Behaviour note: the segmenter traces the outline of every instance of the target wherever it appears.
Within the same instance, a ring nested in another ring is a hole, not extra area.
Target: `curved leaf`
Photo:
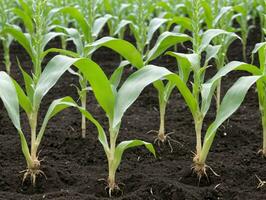
[[[96,98],[101,106],[105,111],[108,115],[112,116],[114,104],[114,95],[112,90],[111,85],[108,79],[100,67],[96,63],[89,59],[85,58],[71,58],[66,56],[58,55],[53,58],[47,65],[43,71],[36,86],[33,103],[34,109],[38,108],[42,99],[48,92],[56,83],[65,71],[66,71],[73,65],[77,67],[90,84],[92,88]]]
[[[90,30],[89,32],[89,26],[83,15],[77,8],[73,7],[66,7],[61,9],[58,11],[69,15],[76,20],[81,28],[83,33],[86,38],[88,38]]]
[[[93,43],[88,45],[87,47],[93,47],[93,49],[91,53],[95,51],[97,49],[103,46],[111,49],[115,51],[125,58],[127,60],[133,65],[138,68],[142,67],[143,65],[142,56],[132,44],[124,40],[110,37],[105,37],[103,38],[98,40]]]
[[[115,104],[113,124],[113,129],[120,123],[123,116],[126,110],[130,107],[140,94],[145,87],[150,84],[154,82],[162,79],[166,79],[174,83],[177,87],[187,103],[193,115],[194,115],[197,105],[195,99],[186,85],[181,79],[178,75],[174,74],[165,68],[152,65],[147,65],[131,75],[123,84],[118,92]]]
[[[10,26],[9,27],[4,29],[2,32],[3,33],[9,34],[17,40],[24,48],[27,52],[31,58],[32,60],[34,57],[30,42],[27,37],[26,37],[22,31],[14,27]]]
[[[146,149],[148,149],[155,157],[156,155],[155,150],[152,144],[150,143],[145,142],[140,140],[130,140],[128,141],[124,141],[117,145],[117,146],[115,150],[115,161],[112,167],[115,169],[117,169],[120,164],[122,157],[123,154],[125,150],[131,148],[139,146],[145,145]]]
[[[249,89],[261,76],[249,76],[245,77],[241,77],[227,92],[225,96],[222,101],[214,122],[208,128],[205,136],[204,141],[202,152],[204,152],[204,153],[200,159],[205,161],[208,153],[211,146],[217,130],[222,124],[225,121],[237,110],[243,101],[246,94]]]
[[[187,41],[191,39],[188,35],[184,34],[168,32],[164,32],[164,33],[160,35],[155,45],[148,53],[147,57],[145,58],[145,62],[146,64],[150,62],[159,56],[170,47],[183,42]]]
[[[103,28],[106,23],[112,18],[112,16],[108,14],[107,14],[104,16],[96,19],[93,25],[92,30],[92,36],[95,38],[97,38],[100,32]]]
[[[168,21],[168,19],[160,18],[155,18],[151,19],[148,29],[146,44],[149,44],[152,39],[152,38],[154,34],[162,25]]]

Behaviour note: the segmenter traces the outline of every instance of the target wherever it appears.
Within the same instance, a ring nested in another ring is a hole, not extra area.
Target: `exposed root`
[[[174,142],[180,144],[182,146],[184,145],[178,141],[171,138],[170,135],[174,134],[174,132],[172,132],[165,134],[161,134],[157,131],[153,130],[150,131],[146,133],[155,133],[158,135],[153,138],[155,138],[154,140],[154,144],[158,143],[157,144],[160,148],[160,145],[165,143],[167,142],[170,148],[171,153],[173,152],[173,148],[171,142]]]
[[[40,162],[37,158],[35,161],[34,159],[34,163],[32,167],[28,167],[27,169],[20,172],[20,173],[24,173],[22,181],[22,185],[28,176],[29,177],[30,177],[32,185],[35,186],[36,182],[36,179],[38,175],[42,175],[43,176],[47,179],[47,178],[45,174],[41,169],[40,171],[40,164],[41,160]]]
[[[256,178],[258,179],[259,183],[257,187],[257,189],[264,187],[264,186],[266,183],[266,181],[262,181],[255,173]]]
[[[266,150],[262,148],[263,149],[261,149],[256,153],[262,156],[264,158],[266,158]]]
[[[219,177],[220,175],[215,172],[212,168],[204,163],[199,162],[199,156],[198,156],[194,153],[195,156],[194,157],[193,161],[194,163],[191,169],[192,169],[194,173],[196,173],[199,179],[199,184],[202,177],[206,177],[209,182],[209,178],[207,172],[208,168],[215,176]]]
[[[112,183],[103,178],[100,179],[98,179],[98,181],[102,181],[106,184],[105,191],[107,191],[110,198],[114,194],[122,193],[120,194],[123,195],[123,190],[118,186],[121,185],[124,187],[126,185],[122,183],[116,184],[117,183]]]

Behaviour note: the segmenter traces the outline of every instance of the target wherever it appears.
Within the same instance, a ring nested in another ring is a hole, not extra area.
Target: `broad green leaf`
[[[117,35],[122,32],[123,29],[128,25],[132,23],[131,21],[127,20],[123,20],[125,19],[121,20],[117,27],[115,33],[114,31],[114,35]]]
[[[241,62],[236,61],[232,61],[218,71],[215,76],[204,84],[203,83],[201,93],[202,99],[202,103],[201,110],[204,115],[206,114],[210,106],[211,100],[213,96],[214,90],[216,86],[218,80],[229,73],[234,70],[239,70],[248,72],[254,75],[261,75],[261,74],[260,70],[256,67],[252,65]]]
[[[64,8],[63,8],[59,11],[70,16],[76,20],[81,28],[83,33],[86,38],[88,38],[90,30],[89,32],[89,26],[83,15],[77,8],[73,7],[66,7]]]
[[[233,10],[231,6],[224,6],[226,7],[222,7],[219,13],[215,18],[213,22],[214,27],[217,27],[221,19],[229,13],[233,11]]]
[[[190,18],[186,17],[176,17],[172,18],[168,25],[168,29],[170,29],[170,27],[174,24],[180,25],[184,30],[187,30],[192,31],[193,27],[192,29],[192,20]]]
[[[82,58],[84,59],[80,59],[76,62],[74,64],[80,71],[83,75],[86,80],[88,81],[97,100],[99,104],[104,110],[109,118],[113,116],[114,105],[115,103],[115,96],[112,89],[112,84],[111,86],[110,82],[99,65],[92,61],[93,60]]]
[[[204,10],[204,12],[203,12],[205,16],[205,21],[209,29],[212,28],[213,28],[213,22],[214,20],[211,6],[208,2],[204,1],[201,2],[203,3],[201,3]]]
[[[66,56],[55,56],[47,65],[43,71],[39,79],[35,89],[33,103],[33,108],[38,109],[42,99],[48,92],[56,83],[63,74],[64,72],[68,70],[70,66],[74,64],[78,59],[74,59]]]
[[[32,102],[33,98],[34,90],[33,92],[34,83],[33,79],[31,77],[22,67],[19,60],[17,58],[17,62],[20,69],[21,70],[24,82],[26,91],[26,93],[30,101]]]
[[[62,27],[63,30],[68,34],[69,38],[69,40],[72,40],[76,47],[77,54],[79,54],[81,56],[85,56],[87,55],[83,55],[84,51],[84,45],[82,41],[82,37],[77,29],[73,28],[68,28]]]
[[[47,44],[53,39],[59,36],[65,35],[63,33],[55,32],[50,32],[46,34],[45,33],[42,45],[42,50],[44,50]]]
[[[176,85],[186,102],[191,111],[192,115],[194,115],[196,110],[197,106],[195,99],[186,85],[181,79],[178,75],[174,74],[168,70],[164,68],[151,65],[147,65],[131,75],[123,84],[118,92],[117,97],[115,104],[114,116],[113,123],[113,129],[120,123],[123,116],[126,111],[134,102],[140,94],[145,87],[150,84],[163,79],[167,79]]]
[[[97,49],[103,46],[111,49],[115,51],[125,58],[127,60],[133,65],[138,68],[142,67],[143,65],[143,63],[141,55],[134,46],[130,43],[124,40],[110,37],[105,37],[103,38],[98,40],[91,44],[87,45],[87,47],[93,47],[93,49],[91,53],[95,51]]]
[[[212,46],[214,45],[208,45],[206,48],[206,58],[205,65],[207,65],[212,58],[217,58],[217,55],[220,50],[222,46],[223,45],[218,45]]]
[[[122,61],[120,64],[120,65],[112,74],[110,78],[110,82],[113,86],[115,90],[117,90],[115,89],[119,86],[122,76],[122,74],[124,70],[125,66],[129,65],[130,63],[127,61]]]
[[[34,26],[31,18],[27,13],[22,10],[18,8],[14,8],[13,11],[13,12],[23,20],[24,25],[27,29],[29,33],[33,33],[34,31]]]
[[[174,57],[177,59],[178,65],[179,70],[178,71],[181,78],[184,82],[187,82],[189,77],[189,75],[192,69],[194,72],[198,72],[199,69],[200,71],[200,58],[198,54],[189,54],[170,52],[166,52],[166,55],[169,55]]]
[[[30,155],[29,150],[26,139],[21,129],[20,119],[19,106],[19,100],[17,94],[16,89],[11,78],[4,72],[0,72],[0,89],[1,87],[0,94],[0,98],[1,98],[10,118],[13,124],[17,130],[19,134],[21,142],[22,147],[22,151],[28,163],[29,161],[30,163]]]
[[[223,34],[227,35],[230,34],[230,35],[234,34],[234,33],[219,29],[211,29],[207,30],[207,31],[203,33],[202,37],[202,41],[200,46],[199,51],[202,52],[206,49],[213,39],[218,36]],[[237,38],[236,34],[235,35]]]
[[[14,80],[13,81],[14,87],[16,88],[17,96],[19,100],[19,103],[20,105],[27,114],[29,116],[32,110],[32,105],[30,99],[25,94],[23,90],[18,83]]]
[[[154,82],[163,78],[168,75],[172,74],[170,71],[164,68],[155,66],[153,65],[149,65],[140,69],[136,72],[131,75],[124,83],[119,90],[117,96],[115,104],[114,115],[113,124],[113,128],[114,128],[120,123],[123,116],[125,112],[133,103],[138,97],[144,88],[148,85]]]
[[[53,58],[47,65],[43,71],[37,84],[34,95],[34,99],[33,104],[34,108],[38,108],[42,99],[47,93],[56,83],[63,73],[69,69],[73,65],[77,67],[90,84],[92,88],[96,98],[98,102],[108,115],[112,116],[114,104],[114,95],[109,81],[104,73],[100,67],[96,63],[91,60],[86,58],[82,58],[78,59],[72,58],[66,56],[58,55]]]
[[[246,77],[241,77],[227,92],[221,103],[220,108],[217,113],[215,121],[211,124],[207,130],[204,140],[203,150],[201,151],[208,152],[211,146],[213,140],[215,136],[217,130],[222,124],[225,121],[237,110],[243,101],[246,94],[249,89],[261,76],[248,76]]]
[[[17,40],[24,48],[27,52],[31,58],[32,60],[34,57],[33,53],[30,42],[27,37],[26,37],[22,31],[14,27],[10,26],[9,27],[4,29],[2,32],[3,33],[9,34]]]
[[[155,150],[152,144],[139,140],[131,140],[129,141],[124,141],[119,144],[116,148],[115,151],[115,161],[113,166],[111,166],[115,169],[117,169],[120,164],[122,157],[123,154],[125,150],[131,148],[139,146],[145,145],[146,148],[155,156],[156,156]]]
[[[11,120],[18,131],[21,131],[20,117],[19,108],[19,100],[16,91],[16,89],[11,78],[4,72],[0,72],[0,89],[1,87],[0,93],[0,97],[6,109]]]
[[[103,28],[106,23],[112,18],[112,16],[108,14],[105,15],[105,16],[97,18],[94,23],[92,29],[92,34],[94,38],[97,38],[100,32]]]
[[[177,44],[180,43],[187,41],[191,39],[188,35],[184,34],[168,32],[164,32],[164,33],[160,35],[154,47],[149,51],[147,56],[145,59],[145,63],[147,64],[158,57],[159,56],[167,50],[168,48]]]
[[[41,128],[39,133],[37,137],[37,142],[39,145],[43,136],[47,125],[49,120],[54,116],[63,110],[69,107],[73,107],[78,109],[85,117],[95,125],[98,131],[98,138],[100,142],[103,146],[105,151],[108,152],[109,148],[106,136],[104,130],[97,120],[95,120],[89,112],[85,110],[81,107],[79,107],[71,97],[63,97],[65,98],[58,99],[53,101],[49,107],[45,117]]]
[[[152,39],[152,38],[154,34],[162,25],[168,21],[168,19],[158,18],[155,18],[151,19],[148,29],[146,44],[149,44]]]
[[[42,58],[44,58],[50,53],[59,53],[59,54],[75,58],[80,58],[80,55],[76,53],[75,53],[72,51],[61,49],[55,48],[52,48],[48,49],[42,53]]]
[[[266,53],[266,42],[262,42],[264,43],[260,43],[256,44],[256,45],[253,51],[252,52],[252,61],[254,58],[254,54],[258,53],[260,65],[260,70],[261,68],[262,74],[265,70],[266,58],[265,51]]]

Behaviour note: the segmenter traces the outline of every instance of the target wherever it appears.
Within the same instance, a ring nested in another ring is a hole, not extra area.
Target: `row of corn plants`
[[[253,2],[249,1],[184,0],[176,1],[169,0],[161,1],[104,0],[88,1],[77,0],[73,1],[27,0],[7,1],[3,0],[0,4],[3,9],[0,12],[0,39],[2,43],[4,57],[3,62],[6,72],[0,72],[0,96],[11,120],[19,135],[23,154],[26,162],[23,181],[29,176],[34,186],[38,175],[44,175],[39,154],[39,149],[45,133],[49,120],[63,110],[70,107],[77,109],[81,112],[81,136],[85,139],[87,130],[86,121],[94,124],[98,132],[98,139],[104,150],[108,163],[108,173],[107,182],[109,195],[119,188],[116,179],[116,173],[121,161],[124,151],[129,148],[144,145],[156,158],[156,153],[152,143],[136,139],[117,143],[121,122],[126,111],[137,99],[146,86],[152,85],[157,91],[160,120],[155,143],[168,142],[172,152],[171,137],[168,133],[165,118],[167,105],[173,90],[177,89],[182,96],[192,115],[194,121],[196,146],[193,150],[194,154],[192,168],[199,178],[207,175],[207,168],[216,174],[211,166],[207,165],[207,158],[219,127],[238,109],[252,85],[256,85],[263,128],[263,145],[260,151],[266,157],[266,98],[265,94],[266,76],[266,57],[265,28],[266,5],[264,1],[258,0]],[[77,90],[80,102],[76,102],[69,96],[53,100],[47,111],[40,128],[38,130],[39,115],[43,98],[66,72],[78,77],[79,83]],[[241,42],[244,48],[238,52],[243,54],[243,61],[247,62],[247,41],[250,29],[254,28],[256,18],[260,19],[262,42],[257,44],[250,57],[254,59],[256,54],[259,58],[259,66],[238,61],[229,61],[227,57],[228,50],[233,42]],[[24,82],[25,87],[20,86],[18,82],[12,78],[10,55],[10,46],[15,39],[26,51],[32,63],[32,71],[28,73],[17,58],[16,62],[20,69]],[[107,76],[99,65],[93,61],[93,54],[101,47],[106,47],[117,53],[121,58],[121,63],[117,65],[111,76]],[[109,127],[103,127],[99,121],[93,117],[87,109],[88,95],[94,95],[98,103],[105,113]],[[244,71],[250,74],[239,78],[228,90],[224,96],[220,95],[223,84],[223,77],[233,71]],[[164,59],[166,55],[176,58],[177,66],[175,72],[153,64],[153,60]],[[203,128],[205,119],[214,98],[216,102],[216,117],[204,133]],[[28,142],[21,126],[20,108],[26,113],[30,127],[30,141]],[[60,37],[61,48],[50,48],[50,41]],[[122,82],[125,67],[132,67],[135,71]],[[206,81],[206,72],[211,66],[216,67],[216,73]],[[45,64],[44,60],[50,52],[58,54]],[[125,41],[126,31],[134,38],[134,42]],[[186,47],[186,52],[178,52],[178,46]],[[74,45],[75,51],[67,49],[70,42]],[[102,36],[107,28],[107,36]]]

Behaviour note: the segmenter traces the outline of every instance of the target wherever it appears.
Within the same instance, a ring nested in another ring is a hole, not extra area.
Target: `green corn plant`
[[[127,19],[127,15],[129,11],[130,5],[130,4],[124,1],[117,1],[105,0],[103,1],[104,9],[104,13],[107,13],[113,17],[107,22],[109,30],[109,35],[112,36],[118,36],[118,38],[123,39],[126,28],[126,26],[130,24],[131,22]]]
[[[179,43],[183,43],[183,42],[191,40],[189,36],[185,34],[174,33],[170,32],[165,32],[160,35],[153,48],[147,50],[146,56],[141,56],[139,52],[129,43],[123,40],[113,38],[109,37],[105,37],[89,45],[89,48],[92,48],[92,51],[94,51],[100,47],[104,46],[112,49],[117,52],[128,61],[122,62],[121,66],[116,70],[121,70],[122,74],[124,67],[130,64],[138,70],[147,65],[164,53],[168,48]],[[159,144],[167,141],[172,151],[173,151],[169,138],[170,140],[169,134],[166,134],[165,127],[165,113],[167,104],[171,94],[175,86],[175,84],[169,81],[158,80],[152,84],[158,92],[159,107],[160,119],[160,124],[159,131],[155,131],[153,130],[149,132],[157,132],[157,136],[155,139],[155,143],[157,140]],[[131,56],[127,55],[128,52],[131,52]]]
[[[242,39],[239,37],[234,33],[229,33],[234,30],[232,30],[233,10],[232,6],[226,6],[225,2],[223,2],[215,1],[214,7],[211,7],[211,5],[209,1],[203,1],[202,6],[204,10],[204,16],[206,24],[208,29],[221,29],[229,32],[227,34],[223,34],[214,38],[213,42],[213,46],[209,45],[208,49],[217,55],[214,57],[217,70],[221,69],[226,63],[226,57],[228,49],[231,44],[235,39]],[[218,112],[220,104],[221,98],[221,81],[223,80],[219,80],[217,85],[216,94],[216,108]]]
[[[246,0],[243,0],[240,4],[236,5],[233,7],[234,9],[237,13],[234,17],[237,21],[240,26],[240,30],[242,39],[243,47],[242,51],[243,53],[243,58],[246,63],[247,59],[246,51],[247,44],[247,40],[249,32],[252,27],[250,26],[249,25],[249,20],[251,20],[250,9],[250,1]]]
[[[258,0],[257,6],[256,9],[258,13],[260,20],[261,36],[261,42],[263,42],[265,38],[266,32],[266,2],[262,0]]]
[[[13,11],[22,21],[28,33],[23,33],[21,29],[18,26],[12,25],[7,26],[2,32],[4,34],[9,34],[21,44],[29,55],[31,60],[33,64],[33,69],[34,79],[38,80],[42,70],[42,66],[41,65],[43,60],[46,55],[45,48],[50,41],[56,37],[62,35],[62,33],[58,33],[51,31],[53,27],[51,23],[51,18],[53,18],[55,11],[48,8],[46,0],[34,0],[32,8],[23,0],[19,0],[21,7],[19,8],[14,8]]]
[[[201,177],[206,174],[206,169],[209,167],[206,164],[206,159],[219,126],[233,114],[241,104],[247,91],[251,86],[254,83],[261,77],[257,76],[241,77],[227,92],[222,101],[218,111],[217,112],[215,121],[210,125],[206,132],[203,143],[202,140],[202,126],[206,115],[209,109],[213,95],[217,86],[217,82],[224,76],[233,70],[230,63],[220,69],[212,79],[206,82],[204,80],[204,76],[205,72],[208,67],[208,63],[210,59],[216,56],[217,52],[216,50],[210,50],[208,47],[211,41],[219,35],[223,35],[229,33],[225,31],[217,29],[210,29],[200,35],[200,19],[201,15],[200,10],[201,0],[193,0],[193,6],[195,12],[193,18],[193,53],[189,54],[185,54],[170,52],[166,53],[177,58],[179,69],[179,75],[185,85],[191,72],[193,73],[193,77],[191,97],[191,101],[195,102],[195,106],[190,110],[192,114],[194,121],[196,136],[196,150],[193,161],[193,170]],[[206,51],[206,58],[202,68],[201,66],[201,54]],[[189,88],[186,89],[190,91]],[[188,104],[187,99],[186,102]]]
[[[64,27],[68,27],[69,24],[69,20],[67,16],[65,15],[57,15],[55,19],[53,20],[53,24],[58,25]],[[65,7],[71,3],[67,0],[56,0],[56,1],[52,3],[55,3],[49,6],[55,6],[56,8]],[[62,35],[60,36],[61,40],[61,43],[62,49],[66,50],[67,46],[67,39],[66,35]],[[57,32],[63,32],[63,30],[58,27],[56,27]]]
[[[73,65],[81,72],[90,84],[97,99],[102,108],[108,113],[108,117],[112,120],[114,116],[113,115],[114,99],[117,93],[115,91],[113,85],[118,85],[120,78],[119,79],[120,70],[117,70],[112,76],[109,81],[104,73],[98,65],[89,59],[83,58],[72,58],[65,56],[55,56],[46,66],[40,75],[40,76],[36,83],[31,76],[22,70],[26,92],[22,89],[16,81],[11,79],[9,76],[0,74],[1,79],[0,84],[1,89],[0,96],[3,101],[11,119],[20,136],[23,154],[27,163],[27,167],[23,179],[24,180],[30,175],[33,185],[35,185],[36,177],[41,174],[45,175],[41,170],[41,163],[38,154],[38,150],[42,140],[48,122],[51,118],[64,109],[71,106],[77,107],[91,122],[95,124],[99,131],[99,141],[103,144],[103,132],[95,119],[83,108],[78,106],[71,97],[66,97],[53,101],[48,109],[42,124],[39,130],[37,128],[38,114],[41,102],[43,98],[56,83],[63,74]],[[146,145],[147,148],[154,153],[154,150],[150,144],[137,140],[128,141],[120,144],[116,148],[115,143],[118,132],[118,126],[111,126],[109,132],[113,134],[110,138],[110,150],[106,151],[109,162],[110,173],[109,175],[111,192],[116,186],[113,179],[121,158],[121,155],[126,148],[142,145]],[[30,149],[20,125],[19,108],[19,104],[27,115],[31,130],[31,134]],[[134,98],[129,100],[133,102],[142,89],[145,86],[139,82],[140,86],[132,94]],[[116,108],[120,111],[129,105],[124,105],[127,101],[123,101],[120,97],[121,105]],[[144,84],[146,79],[141,73],[136,81],[144,78]],[[126,53],[129,57],[132,56],[130,51],[126,51]],[[105,151],[106,149],[107,142],[104,145]],[[117,114],[120,115],[121,111]],[[132,58],[137,58],[133,56]]]
[[[252,53],[253,55],[257,53],[258,53],[259,57],[259,64],[260,64],[258,68],[256,68],[258,72],[252,74],[258,74],[264,76],[264,78],[257,81],[257,90],[259,102],[259,108],[261,115],[262,120],[263,136],[263,146],[261,150],[259,151],[265,158],[266,154],[266,113],[265,109],[266,105],[266,96],[265,92],[266,82],[265,80],[266,70],[265,66],[266,62],[266,56],[265,58],[266,50],[266,43],[264,42],[256,45],[255,48]],[[255,66],[251,66],[254,67],[255,69]]]
[[[94,1],[91,0],[87,1],[78,1],[80,10],[75,7],[66,7],[59,9],[58,13],[63,13],[63,15],[69,16],[75,20],[77,24],[77,28],[73,28],[59,27],[64,30],[69,39],[73,41],[76,47],[76,52],[75,57],[84,57],[90,58],[92,54],[90,52],[89,48],[84,48],[88,45],[95,41],[98,37],[105,24],[111,19],[111,15],[106,15],[101,17],[97,17],[97,10],[99,5],[99,1]],[[78,92],[81,102],[82,107],[86,110],[87,98],[87,94],[88,88],[87,81],[83,78],[82,74],[76,73],[72,73],[79,76],[79,81],[80,87],[78,87]],[[81,127],[82,133],[82,137],[85,138],[86,136],[86,119],[82,114]],[[73,56],[73,52],[66,51],[62,52],[61,50],[55,49],[51,50],[67,54]]]
[[[5,29],[8,23],[12,23],[13,19],[14,20],[11,14],[12,14],[11,9],[14,3],[15,2],[9,1],[4,0],[0,2],[1,11],[0,12],[0,33],[1,31],[1,30]],[[10,46],[13,40],[13,36],[12,38],[10,35],[3,33],[0,36],[0,40],[2,41],[4,56],[4,62],[5,68],[8,74],[10,74],[11,67],[10,54]]]

